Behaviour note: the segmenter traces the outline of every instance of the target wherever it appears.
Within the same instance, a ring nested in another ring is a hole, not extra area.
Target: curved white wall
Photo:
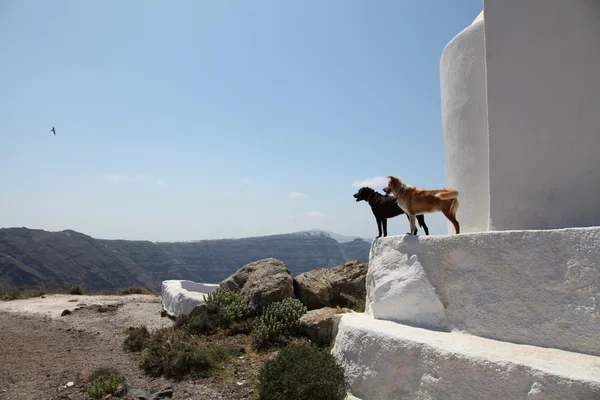
[[[484,0],[487,95],[489,133],[490,230],[543,229],[600,225],[600,3],[596,0]]]
[[[177,316],[180,314],[188,314],[199,304],[204,302],[205,296],[218,288],[220,284],[212,284],[200,283],[184,280],[167,280],[162,282],[162,287],[161,292],[163,308],[170,316]]]
[[[485,74],[485,45],[483,16],[481,13],[472,24],[460,33],[444,48],[440,62],[440,69],[442,122],[446,159],[447,186],[460,190],[457,218],[461,225],[461,232],[488,231],[489,215],[489,171]],[[449,224],[449,232],[454,232],[454,228]]]

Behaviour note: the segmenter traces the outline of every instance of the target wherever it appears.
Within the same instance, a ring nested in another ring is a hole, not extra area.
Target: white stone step
[[[343,366],[350,383],[352,394],[363,400],[508,400],[515,399],[538,400],[587,400],[600,399],[600,357],[554,349],[523,345],[483,338],[459,332],[442,332],[407,326],[388,321],[377,320],[367,314],[348,314],[341,318],[335,343],[333,354]]]
[[[600,356],[600,227],[547,230],[488,232],[438,236],[399,236],[376,239],[372,244],[366,284],[367,294],[367,312],[377,318],[429,329],[466,331],[474,335],[504,341],[566,350]]]
[[[162,284],[161,294],[163,307],[168,315],[175,317],[181,314],[189,315],[196,306],[204,301],[206,295],[216,290],[220,284],[199,283],[186,280],[164,280]]]

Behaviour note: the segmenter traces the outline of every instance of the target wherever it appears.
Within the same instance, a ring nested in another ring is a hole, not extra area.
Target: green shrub
[[[117,395],[119,391],[119,386],[124,384],[125,379],[118,370],[110,367],[102,367],[95,370],[89,377],[88,382],[87,395],[95,399],[100,399],[107,395]]]
[[[365,309],[366,303],[364,298],[362,299],[350,302],[348,308],[356,312],[363,313],[365,312]]]
[[[216,310],[224,324],[228,327],[234,323],[241,322],[250,318],[253,316],[253,310],[251,305],[249,296],[220,287],[206,296],[205,303],[209,310]]]
[[[230,329],[234,332],[249,332],[251,328],[254,313],[248,296],[233,292],[223,288],[219,288],[206,296],[206,301],[195,308],[190,315],[179,315],[174,325],[176,329],[183,329],[190,333],[197,334],[210,334],[220,329]]]
[[[2,292],[2,300],[15,300],[19,299],[23,297],[26,289],[24,287],[18,286],[16,287],[11,287],[8,289],[3,289]]]
[[[253,346],[258,349],[263,348],[283,334],[296,334],[299,327],[299,319],[307,312],[307,308],[300,300],[293,298],[287,298],[280,302],[273,303],[265,308],[262,315],[258,319],[252,331],[252,336]]]
[[[84,290],[82,286],[76,285],[77,286],[72,286],[70,289],[70,294],[73,295],[82,295],[84,294]]]
[[[213,311],[208,307],[201,305],[195,309],[194,314],[183,319],[183,326],[186,331],[193,334],[199,334],[204,335],[213,333],[226,325],[218,313]]]
[[[195,345],[187,341],[188,337],[184,331],[165,328],[153,333],[146,343],[139,365],[150,376],[163,376],[176,380],[180,380],[189,374],[200,377],[207,377],[223,362],[235,355],[240,354],[240,349],[227,345],[213,344],[201,347]]]
[[[124,289],[119,293],[122,295],[143,294],[152,294],[153,292],[149,289],[141,287],[131,286]]]
[[[335,360],[329,351],[321,349],[311,343],[301,345],[291,345],[281,350],[276,357],[265,362],[260,372],[258,387],[259,400],[342,400],[346,398],[347,386],[343,369]]]
[[[35,291],[33,295],[33,297],[40,297],[49,293],[49,289],[48,288],[45,284],[41,283],[43,284],[39,284]]]
[[[125,351],[134,352],[138,352],[142,351],[146,343],[150,337],[150,333],[145,325],[135,328],[128,328],[128,334],[124,342],[123,347]]]

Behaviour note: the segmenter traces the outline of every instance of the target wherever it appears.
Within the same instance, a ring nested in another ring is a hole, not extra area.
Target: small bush
[[[190,315],[179,315],[174,326],[177,329],[183,329],[190,333],[197,334],[210,334],[215,332],[220,329],[231,329],[231,331],[238,333],[248,333],[251,329],[254,313],[248,296],[233,292],[219,287],[217,290],[211,293],[206,296],[206,301],[195,308]]]
[[[22,298],[24,293],[25,293],[25,289],[26,288],[18,286],[20,287],[13,287],[10,291],[8,297],[9,300],[16,300]]]
[[[347,386],[343,369],[335,360],[329,351],[320,349],[313,344],[305,345],[291,345],[281,350],[276,357],[266,362],[260,371],[258,389],[259,399],[264,400],[342,400],[346,398]]]
[[[231,324],[241,322],[250,318],[253,316],[253,310],[251,305],[249,296],[220,287],[213,292],[207,295],[205,301],[206,306],[210,309],[216,310],[223,322],[228,328]]]
[[[283,334],[295,334],[299,327],[299,319],[307,312],[307,308],[300,300],[293,298],[287,298],[280,302],[273,303],[266,307],[254,326],[252,333],[253,346],[258,349],[263,348]]]
[[[49,293],[49,289],[47,288],[45,284],[40,284],[35,290],[33,297],[40,297]]]
[[[125,340],[123,345],[124,351],[134,352],[138,352],[142,351],[146,343],[150,337],[150,333],[145,325],[139,326],[141,327],[133,328],[133,327],[128,329],[128,335]]]
[[[72,286],[69,293],[72,295],[82,295],[84,294],[84,290],[82,286],[76,285],[77,286]]]
[[[361,299],[349,303],[349,308],[354,311],[356,312],[363,313],[365,312],[365,308],[366,304],[365,299]]]
[[[95,399],[100,399],[107,395],[119,395],[120,384],[124,386],[125,379],[118,370],[110,367],[102,367],[95,370],[89,377],[88,382],[87,395]]]
[[[180,380],[189,374],[200,377],[208,377],[218,366],[222,362],[234,355],[240,354],[240,349],[226,345],[210,345],[199,347],[187,341],[188,337],[185,332],[166,328],[153,333],[145,346],[139,366],[150,376],[163,376],[176,380]]]
[[[183,321],[175,325],[177,326],[182,325],[185,330],[190,333],[204,335],[213,333],[219,329],[226,327],[226,324],[218,312],[211,310],[211,308],[204,305],[197,307],[192,315],[185,317],[180,317],[177,321]]]
[[[119,293],[122,295],[145,294],[152,294],[153,292],[149,289],[141,287],[131,286],[124,289]]]

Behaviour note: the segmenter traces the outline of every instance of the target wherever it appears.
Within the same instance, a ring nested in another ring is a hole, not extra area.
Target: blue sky
[[[445,166],[440,113],[439,58],[446,43],[474,20],[482,8],[482,0],[362,1],[347,0],[213,1],[59,1],[3,0],[0,4],[0,148],[2,155],[0,209],[0,227],[24,226],[49,230],[75,229],[95,237],[170,241],[255,236],[317,228],[370,238],[377,234],[376,223],[367,204],[354,202],[355,182],[393,174],[418,187],[433,188],[445,186]],[[425,216],[433,234],[447,233],[445,218],[439,214]],[[388,222],[389,235],[404,234],[409,226],[403,215]],[[375,180],[371,186],[381,191],[382,185]],[[57,136],[49,131],[55,125]]]

